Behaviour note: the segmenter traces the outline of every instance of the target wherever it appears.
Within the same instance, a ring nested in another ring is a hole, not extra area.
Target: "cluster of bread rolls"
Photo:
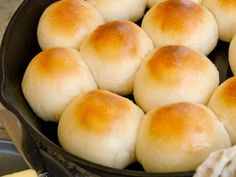
[[[58,122],[58,136],[61,146],[67,151],[77,156],[95,163],[119,169],[124,168],[137,160],[147,172],[181,172],[194,170],[212,152],[218,149],[229,147],[236,142],[236,118],[234,108],[236,104],[236,78],[231,78],[219,87],[219,71],[207,56],[215,48],[219,39],[229,42],[233,38],[236,15],[236,1],[218,0],[149,0],[60,0],[47,7],[39,20],[37,35],[39,44],[43,50],[31,60],[25,72],[22,83],[23,94],[34,112],[43,120]],[[229,53],[229,61],[232,71],[236,73],[236,36],[231,43]],[[132,93],[135,99],[129,99]]]

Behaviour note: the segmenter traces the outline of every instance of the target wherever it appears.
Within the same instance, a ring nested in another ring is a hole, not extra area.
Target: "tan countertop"
[[[19,5],[23,0],[1,0],[0,7],[0,43],[2,40],[2,38],[6,27],[14,12],[17,8]],[[0,139],[9,139],[9,138],[3,126],[0,121]],[[0,109],[5,109],[2,105],[0,102]]]

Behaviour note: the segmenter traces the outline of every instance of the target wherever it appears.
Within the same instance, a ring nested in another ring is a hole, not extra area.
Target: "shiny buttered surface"
[[[37,116],[45,121],[58,122],[58,138],[61,145],[64,150],[83,159],[105,166],[120,169],[127,167],[131,163],[138,161],[147,172],[179,172],[194,171],[208,156],[212,152],[221,148],[227,148],[236,142],[235,100],[236,94],[236,77],[229,78],[219,86],[219,72],[211,60],[211,53],[219,40],[230,42],[228,59],[232,73],[236,73],[236,37],[235,32],[236,0],[86,0],[61,0],[53,3],[46,8],[39,19],[37,31],[38,42],[42,50],[29,62],[22,80],[22,90],[26,100]]]

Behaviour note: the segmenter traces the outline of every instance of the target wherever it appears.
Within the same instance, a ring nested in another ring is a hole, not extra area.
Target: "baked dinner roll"
[[[146,6],[146,0],[86,0],[95,7],[103,16],[106,21],[121,20],[129,20],[135,22],[139,20],[139,19],[143,17]]]
[[[231,70],[235,76],[236,74],[236,33],[230,43],[229,50],[229,62]]]
[[[215,17],[218,24],[219,34],[219,38],[223,41],[230,42],[236,32],[236,1],[234,0],[204,0],[203,3],[203,5],[209,9]]]
[[[147,0],[147,6],[150,8],[154,6],[156,4],[162,1],[165,1],[163,0]],[[201,4],[202,0],[191,0],[196,3]]]
[[[196,50],[206,55],[210,53],[215,47],[218,41],[218,29],[216,21],[212,14],[204,7],[189,0],[166,0],[159,3],[148,11],[144,17],[141,25],[145,32],[150,36],[154,43],[155,47],[160,47],[166,45],[184,45]]]
[[[87,36],[91,32],[100,24],[104,23],[104,20],[101,14],[92,6],[88,2],[81,0],[63,0],[55,2],[46,8],[39,21],[37,32],[38,40],[39,44],[42,49],[46,49],[51,47],[55,47],[59,46],[64,47],[74,48],[78,49],[81,43]]]
[[[137,135],[140,123],[144,115],[141,109],[128,99],[105,90],[98,89],[84,94],[84,95],[77,97],[66,109],[63,113],[58,125],[58,135],[60,143],[65,150],[75,155],[98,164],[116,168],[123,168],[136,160],[135,153],[135,148]]]
[[[141,28],[135,24],[131,22],[127,21],[115,21],[111,22],[108,22],[100,26],[93,32],[89,36],[83,43],[80,49],[81,55],[89,67],[91,71],[94,76],[99,88],[106,89],[115,93],[123,95],[127,95],[131,93],[133,88],[133,84],[134,76],[137,70],[143,59],[148,52],[153,49],[153,44],[151,40]]]
[[[22,87],[23,93],[25,97],[32,109],[38,116],[46,121],[53,121],[57,122],[65,108],[76,96],[88,91],[98,88],[97,87],[94,79],[90,73],[88,68],[81,58],[78,51],[74,49],[70,49],[59,47],[44,50],[34,57],[28,66],[25,72],[22,83]]]
[[[147,112],[155,108],[166,104],[183,101],[187,101],[192,102],[206,104],[214,91],[218,87],[219,81],[219,74],[217,69],[213,63],[205,56],[189,48],[182,46],[173,45],[171,46],[165,46],[155,50],[149,54],[140,67],[135,77],[134,86],[134,97],[136,102],[143,110]]]
[[[236,77],[231,77],[225,81],[217,88],[209,101],[208,106],[210,108],[214,111],[216,115],[223,124],[225,127],[230,137],[233,144],[236,144]]]
[[[228,147],[231,145],[229,137],[223,126],[210,109],[203,105],[186,102],[179,102],[181,103],[170,104],[154,110],[146,114],[142,121],[137,140],[136,153],[137,158],[144,168],[146,172],[181,172],[194,170],[200,163],[204,161],[210,153],[218,149]]]

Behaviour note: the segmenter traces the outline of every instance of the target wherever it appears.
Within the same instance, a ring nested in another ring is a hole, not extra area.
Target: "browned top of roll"
[[[172,84],[176,84],[181,80],[188,79],[188,75],[191,73],[196,72],[194,73],[200,72],[210,64],[204,60],[204,56],[196,52],[189,48],[182,46],[174,45],[170,45],[172,46],[165,46],[157,50],[149,56],[150,58],[146,65],[148,70],[149,70],[151,77],[159,81],[163,81],[163,83]]]
[[[94,13],[91,13],[91,9],[90,5],[81,0],[62,0],[55,3],[51,6],[50,7],[50,14],[46,15],[48,19],[47,19],[51,29],[57,33],[62,34],[66,36],[70,36],[74,34],[76,34],[76,32],[90,21],[89,19],[93,18]]]
[[[129,56],[136,56],[139,52],[139,42],[138,35],[139,27],[135,24],[131,22],[127,21],[112,21],[100,26],[93,32],[89,38],[89,42],[88,43],[89,47],[93,48],[100,57],[100,59],[122,59],[122,57]],[[128,57],[131,58],[133,57]]]
[[[152,14],[150,18],[153,25],[160,26],[162,30],[168,32],[175,33],[179,35],[182,33],[186,33],[187,31],[191,31],[195,29],[197,25],[201,23],[200,19],[204,17],[203,13],[204,13],[202,8],[197,4],[191,1],[187,0],[167,0],[154,7],[153,6]]]
[[[217,96],[219,100],[218,101],[225,105],[229,107],[232,107],[236,105],[236,77],[232,77],[228,79],[217,89],[218,93]]]
[[[162,148],[168,148],[168,147],[172,149],[177,148],[182,148],[191,151],[195,149],[199,146],[203,146],[206,140],[210,139],[212,129],[214,125],[212,122],[211,115],[205,110],[201,107],[187,102],[183,102],[181,103],[171,104],[163,107],[154,111],[150,118],[152,119],[149,124],[148,135],[155,140],[152,142],[160,142],[162,141],[169,143],[163,145],[167,146]],[[184,145],[179,142],[185,142],[184,147],[177,147],[180,145]]]
[[[222,9],[226,10],[229,9],[235,9],[236,11],[236,1],[234,0],[218,0],[218,3]]]
[[[56,48],[51,48],[43,51],[34,57],[31,63],[31,67],[35,67],[32,70],[42,77],[50,79],[53,81],[64,77],[68,77],[72,75],[74,75],[79,72],[80,66],[80,65],[78,61],[78,55],[77,55],[70,49],[65,48],[61,47],[54,47]]]
[[[92,132],[99,135],[104,134],[108,132],[111,132],[114,127],[121,127],[127,117],[128,116],[124,116],[124,112],[125,114],[131,109],[131,105],[130,104],[126,99],[107,91],[103,90],[95,90],[84,95],[82,99],[73,111],[73,114],[75,114],[77,118],[76,120],[77,126],[87,131]]]

